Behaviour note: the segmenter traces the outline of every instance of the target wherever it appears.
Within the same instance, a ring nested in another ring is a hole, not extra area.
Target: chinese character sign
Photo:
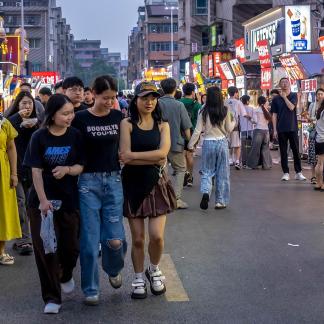
[[[260,64],[262,69],[265,68],[269,68],[272,66],[271,57],[271,53],[268,40],[262,40],[257,42],[257,47],[259,55]]]
[[[41,82],[44,84],[55,84],[59,81],[60,77],[59,73],[55,72],[47,72],[43,71],[45,72],[32,72],[32,77],[42,81]]]
[[[279,59],[282,65],[285,69],[287,73],[289,78],[292,80],[301,80],[306,79],[306,72],[299,61],[296,55],[292,54],[287,54],[289,55],[281,55]]]
[[[265,68],[261,69],[261,89],[265,90],[267,89],[271,89],[272,87],[272,69],[271,67],[269,68]]]
[[[244,38],[242,38],[235,41],[235,48],[236,58],[242,63],[244,63],[246,61],[245,54],[245,42]]]

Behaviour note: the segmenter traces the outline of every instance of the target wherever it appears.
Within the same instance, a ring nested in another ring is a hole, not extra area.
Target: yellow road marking
[[[167,289],[165,296],[168,302],[188,302],[189,298],[177,273],[176,268],[170,255],[168,254],[163,254],[160,262],[160,266],[162,271],[166,278]]]

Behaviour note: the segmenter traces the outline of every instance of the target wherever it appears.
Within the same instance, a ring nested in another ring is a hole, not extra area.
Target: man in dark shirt
[[[71,100],[74,107],[74,111],[76,112],[84,110],[88,108],[87,106],[82,103],[84,98],[84,85],[82,80],[77,77],[68,77],[63,81],[63,85],[62,85],[64,93]]]
[[[287,152],[288,148],[288,140],[294,157],[294,166],[296,174],[295,179],[303,181],[306,180],[302,173],[301,161],[299,151],[299,146],[298,129],[296,109],[298,99],[296,93],[291,93],[290,82],[288,78],[282,78],[279,83],[281,90],[280,95],[274,97],[271,106],[274,138],[278,139],[279,143],[281,159],[281,164],[283,172],[284,173],[281,180],[286,181],[290,180],[288,162],[288,156]]]

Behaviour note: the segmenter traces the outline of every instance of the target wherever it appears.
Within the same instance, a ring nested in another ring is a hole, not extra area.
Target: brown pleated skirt
[[[124,196],[124,216],[128,218],[152,218],[171,213],[176,207],[176,196],[170,180],[168,179],[167,175],[163,172],[162,176],[152,190],[148,196],[146,196],[136,213],[133,213],[131,209],[130,204],[132,197]]]

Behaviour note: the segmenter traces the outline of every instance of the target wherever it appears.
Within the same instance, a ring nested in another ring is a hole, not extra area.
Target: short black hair
[[[39,90],[39,94],[44,95],[52,96],[52,92],[48,87],[44,87]]]
[[[171,78],[168,78],[161,81],[161,87],[166,95],[174,93],[177,87],[177,84],[175,79]]]
[[[31,84],[27,82],[24,82],[20,84],[20,87],[26,86],[30,88],[31,89],[32,88]]]
[[[123,95],[124,95],[122,91],[119,91],[118,93],[118,97],[123,97]]]
[[[287,77],[282,77],[279,82],[279,85],[282,81],[283,80],[288,80],[290,82],[289,78]]]
[[[88,91],[92,91],[92,89],[91,88],[87,86],[87,87],[84,88],[84,92]]]
[[[246,95],[243,95],[241,98],[242,103],[245,105],[247,105],[250,99],[250,96]]]
[[[104,76],[100,76],[95,79],[92,86],[93,91],[97,94],[101,94],[105,91],[107,90],[111,90],[117,92],[118,90],[118,88],[117,83],[115,79],[109,75],[102,75]]]
[[[174,97],[175,97],[176,100],[180,100],[182,97],[182,92],[181,91],[177,89]]]
[[[323,88],[319,88],[316,90],[316,94],[317,96],[318,92],[323,92],[324,94],[324,89]]]
[[[61,81],[57,82],[54,86],[54,89],[55,91],[60,88],[63,87],[63,81]]]
[[[257,100],[258,105],[260,106],[264,105],[267,101],[267,98],[263,96],[259,96]]]
[[[64,90],[71,88],[75,86],[79,86],[83,88],[84,88],[84,84],[82,80],[80,78],[76,77],[67,77],[63,82],[62,86]]]
[[[230,86],[227,91],[229,96],[232,97],[237,93],[238,93],[238,88],[234,86]]]
[[[278,89],[273,89],[270,91],[270,95],[275,94],[279,95],[280,93]]]
[[[183,86],[182,90],[184,94],[185,95],[187,96],[192,94],[193,91],[194,93],[195,89],[195,85],[192,83],[187,83]]]

